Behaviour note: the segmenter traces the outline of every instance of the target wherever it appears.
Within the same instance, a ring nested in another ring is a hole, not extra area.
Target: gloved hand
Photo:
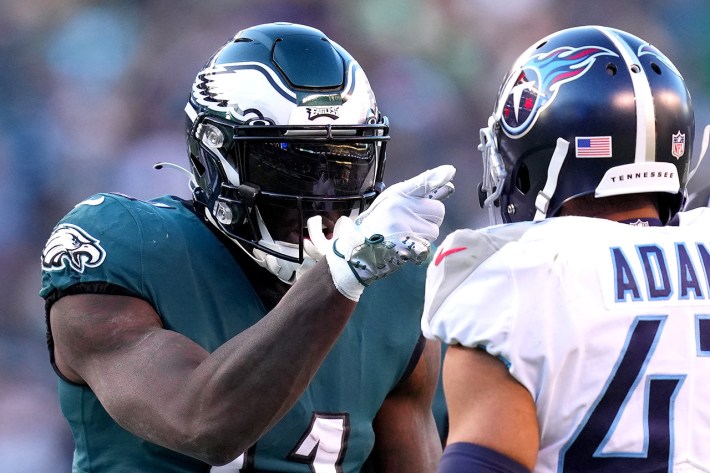
[[[338,218],[330,241],[322,233],[321,216],[311,217],[308,221],[308,228],[311,241],[321,254],[325,255],[336,287],[343,295],[357,302],[365,287],[373,281],[387,276],[409,261],[419,265],[426,260],[430,252],[431,244],[439,235],[439,229],[445,214],[445,207],[441,201],[453,193],[454,187],[451,181],[456,171],[452,165],[442,165],[410,179],[390,186],[376,198],[369,208],[354,220],[345,216]]]

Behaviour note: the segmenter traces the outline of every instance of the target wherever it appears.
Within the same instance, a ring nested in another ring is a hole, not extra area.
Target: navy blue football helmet
[[[260,262],[270,255],[269,269],[287,282],[293,282],[290,270],[305,260],[304,239],[307,218],[314,215],[331,216],[354,215],[366,208],[383,188],[386,142],[389,138],[388,120],[380,112],[366,75],[351,55],[317,29],[291,23],[271,23],[244,29],[217,51],[197,75],[186,108],[189,158],[194,178],[192,186],[195,200],[203,206],[206,218],[233,241],[252,250]]]
[[[538,220],[557,215],[564,202],[575,197],[592,194],[598,197],[649,192],[658,193],[662,220],[667,221],[681,209],[685,195],[695,129],[694,114],[690,96],[682,76],[670,60],[651,44],[624,31],[598,26],[582,26],[559,31],[536,42],[519,57],[503,80],[488,127],[482,129],[479,149],[483,152],[484,176],[479,191],[481,205],[490,209],[491,222],[496,219],[494,207],[499,207],[503,222]]]

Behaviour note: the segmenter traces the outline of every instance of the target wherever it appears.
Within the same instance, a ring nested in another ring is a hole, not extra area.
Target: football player
[[[671,61],[654,46],[624,31],[600,26],[584,26],[558,31],[533,44],[516,61],[499,89],[494,112],[480,138],[485,170],[480,199],[502,223],[478,231],[463,229],[446,236],[428,270],[423,328],[425,335],[448,343],[443,369],[444,387],[449,413],[449,437],[438,472],[568,472],[709,471],[710,453],[702,440],[710,436],[710,302],[710,212],[706,209],[680,213],[687,183],[695,123],[692,103],[684,79]]]
[[[104,192],[79,203],[55,227],[43,251],[41,296],[45,298],[51,361],[59,377],[59,400],[76,442],[73,472],[206,472],[214,465],[229,465],[218,471],[359,472],[368,456],[376,471],[403,472],[433,471],[442,450],[431,410],[438,374],[440,346],[422,338],[419,322],[423,303],[424,265],[445,213],[442,199],[452,192],[453,166],[442,165],[384,190],[383,179],[388,122],[379,110],[364,71],[346,51],[315,28],[275,22],[244,29],[219,49],[196,76],[185,111],[192,201],[163,196],[147,202]],[[379,281],[399,269],[398,275]]]

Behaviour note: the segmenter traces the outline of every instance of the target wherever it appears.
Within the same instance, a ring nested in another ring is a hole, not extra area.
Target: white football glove
[[[421,265],[428,257],[432,242],[437,238],[445,213],[445,206],[441,201],[453,193],[454,187],[451,181],[456,171],[453,165],[442,165],[410,179],[390,186],[378,196],[367,210],[353,220],[345,216],[339,218],[335,226],[332,239],[328,240],[322,233],[321,216],[311,217],[308,221],[309,237],[317,249],[326,257],[336,288],[344,295],[354,301],[358,301],[365,287],[373,281],[387,276],[409,261]]]

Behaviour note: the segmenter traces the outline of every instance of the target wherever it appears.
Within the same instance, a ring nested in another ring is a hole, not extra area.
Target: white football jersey
[[[505,361],[512,376],[528,389],[536,403],[542,443],[535,472],[596,471],[622,472],[651,471],[710,471],[710,244],[710,209],[703,208],[680,214],[680,226],[641,227],[604,220],[579,217],[560,217],[539,222],[496,226],[482,230],[459,230],[446,237],[429,267],[422,327],[425,335],[452,344],[481,348]]]

